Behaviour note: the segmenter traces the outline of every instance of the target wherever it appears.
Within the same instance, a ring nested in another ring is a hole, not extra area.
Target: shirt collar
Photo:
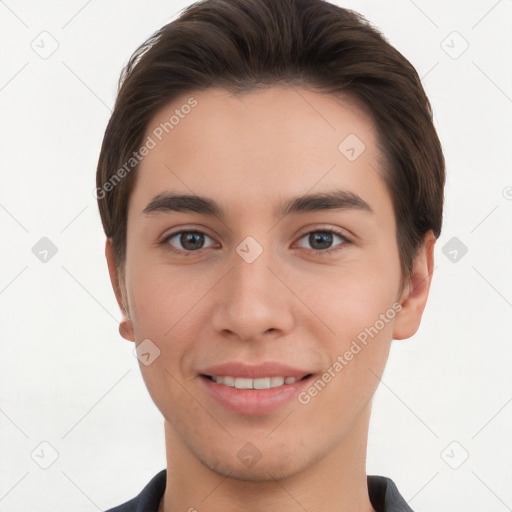
[[[376,512],[413,512],[399,492],[394,482],[390,479],[382,476],[372,475],[368,475],[367,478],[369,497],[372,505]],[[163,469],[151,479],[138,496],[120,506],[110,509],[105,512],[158,512],[158,508],[161,500],[164,494],[166,483],[166,469]]]

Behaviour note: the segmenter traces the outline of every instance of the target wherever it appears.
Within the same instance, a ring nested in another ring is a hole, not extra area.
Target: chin
[[[203,464],[215,473],[231,479],[249,482],[270,482],[287,478],[301,471],[302,468],[298,467],[297,461],[290,464],[285,464],[277,460],[265,461],[261,458],[254,466],[246,467],[236,459],[230,462],[224,460],[216,459],[202,460]]]

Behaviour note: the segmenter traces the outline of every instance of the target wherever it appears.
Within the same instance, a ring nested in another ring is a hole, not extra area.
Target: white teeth
[[[284,384],[284,377],[271,377],[270,380],[270,387],[275,387],[280,386]]]
[[[271,379],[268,377],[264,377],[266,378],[260,378],[254,379],[253,384],[253,388],[256,389],[266,389],[270,388],[271,383]]]
[[[253,389],[253,380],[254,379],[237,377],[235,380],[234,387],[238,389]]]
[[[229,386],[233,387],[235,384],[235,378],[230,376],[223,376],[225,377],[218,377],[224,381],[220,383],[222,383],[228,386]]]
[[[266,377],[253,379],[249,378],[226,376],[211,376],[214,382],[239,389],[267,389],[281,386],[285,384],[292,384],[298,380],[294,377]]]

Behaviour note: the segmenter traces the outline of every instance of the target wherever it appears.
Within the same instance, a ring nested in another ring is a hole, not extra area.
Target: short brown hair
[[[160,108],[184,93],[220,87],[234,93],[249,92],[254,89],[279,84],[297,85],[313,91],[348,96],[366,107],[378,128],[377,138],[385,163],[383,176],[393,202],[397,228],[397,241],[403,278],[409,277],[414,257],[426,233],[431,229],[437,238],[441,232],[445,165],[441,145],[433,124],[431,106],[415,69],[403,55],[388,43],[382,34],[359,14],[321,0],[202,0],[186,8],[177,19],[161,28],[136,50],[121,73],[116,103],[106,130],[99,158],[96,180],[98,204],[105,233],[112,240],[118,269],[124,265],[126,253],[127,206],[135,178],[136,165],[127,169],[126,163],[141,145],[149,121]]]

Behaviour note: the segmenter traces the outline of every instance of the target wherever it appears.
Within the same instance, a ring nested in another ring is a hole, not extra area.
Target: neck
[[[367,405],[350,431],[326,456],[316,461],[299,472],[279,480],[269,478],[264,481],[250,481],[234,479],[214,472],[194,456],[169,423],[165,421],[167,469],[167,479],[165,493],[158,512],[273,512],[277,510],[284,512],[320,511],[325,512],[343,511],[348,512],[374,512],[368,494],[366,471],[366,450],[371,404]]]

